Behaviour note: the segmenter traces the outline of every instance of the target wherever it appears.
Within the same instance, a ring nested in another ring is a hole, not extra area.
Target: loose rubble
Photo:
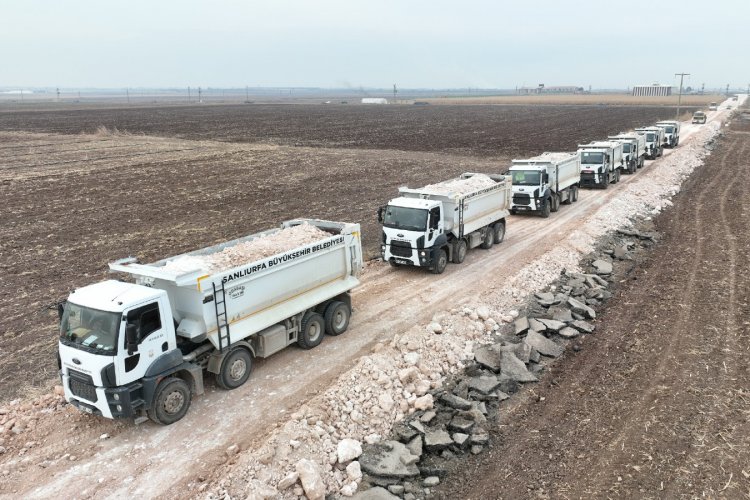
[[[164,271],[179,272],[202,271],[208,273],[214,273],[268,257],[330,237],[330,234],[308,223],[304,223],[266,234],[262,234],[252,240],[236,244],[213,254],[205,255],[186,255],[167,262],[163,267]]]
[[[492,186],[496,184],[490,177],[484,174],[477,174],[465,179],[453,179],[434,184],[423,186],[422,191],[434,194],[463,194]]]

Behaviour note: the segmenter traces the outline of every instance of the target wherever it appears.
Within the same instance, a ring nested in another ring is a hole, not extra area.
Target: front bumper
[[[132,384],[128,386],[109,388],[98,387],[76,377],[61,374],[62,384],[64,389],[66,401],[82,412],[113,419],[131,418],[136,416],[139,410],[145,406],[141,394],[141,384]]]
[[[384,261],[391,262],[401,265],[408,265],[418,267],[430,267],[433,262],[433,248],[420,249],[412,248],[409,256],[405,255],[404,248],[400,246],[397,250],[398,254],[392,253],[390,245],[381,245],[381,255]]]
[[[590,172],[581,172],[580,177],[580,187],[601,187],[605,186],[608,181],[606,174],[602,173]]]

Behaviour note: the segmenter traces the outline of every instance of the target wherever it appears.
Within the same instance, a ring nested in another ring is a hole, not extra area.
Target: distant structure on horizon
[[[387,99],[383,98],[362,98],[361,101],[362,104],[388,104],[388,103]]]
[[[644,85],[634,86],[632,92],[633,96],[672,96],[672,86],[668,85],[662,85],[655,83],[651,85]]]
[[[544,94],[580,94],[585,92],[584,88],[579,86],[545,86],[545,84],[540,84],[536,87],[521,87],[516,90],[519,95]]]

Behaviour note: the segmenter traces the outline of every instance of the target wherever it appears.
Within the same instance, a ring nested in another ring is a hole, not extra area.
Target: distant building
[[[632,96],[672,96],[672,86],[666,85],[662,85],[655,83],[651,85],[642,85],[633,87]]]
[[[544,84],[540,84],[536,87],[522,87],[517,89],[517,93],[522,95],[541,94],[577,94],[584,93],[584,88],[577,86],[545,86]]]
[[[388,104],[388,103],[387,99],[383,98],[362,98],[361,101],[362,104]]]

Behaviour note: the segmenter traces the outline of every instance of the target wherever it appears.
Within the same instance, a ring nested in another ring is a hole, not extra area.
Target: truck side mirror
[[[378,213],[377,211],[378,217],[378,221],[379,223],[383,223],[384,221],[384,214],[385,208],[386,207],[382,206],[378,208]]]
[[[137,337],[138,337],[136,324],[131,323],[127,323],[125,330],[126,344],[128,355],[131,355],[138,350],[137,343]]]
[[[57,304],[57,308],[58,316],[59,321],[61,321],[64,313],[65,305],[64,307],[65,302],[61,302]]]
[[[549,174],[546,172],[544,172],[542,176],[542,180],[544,184],[547,184],[549,181]]]

